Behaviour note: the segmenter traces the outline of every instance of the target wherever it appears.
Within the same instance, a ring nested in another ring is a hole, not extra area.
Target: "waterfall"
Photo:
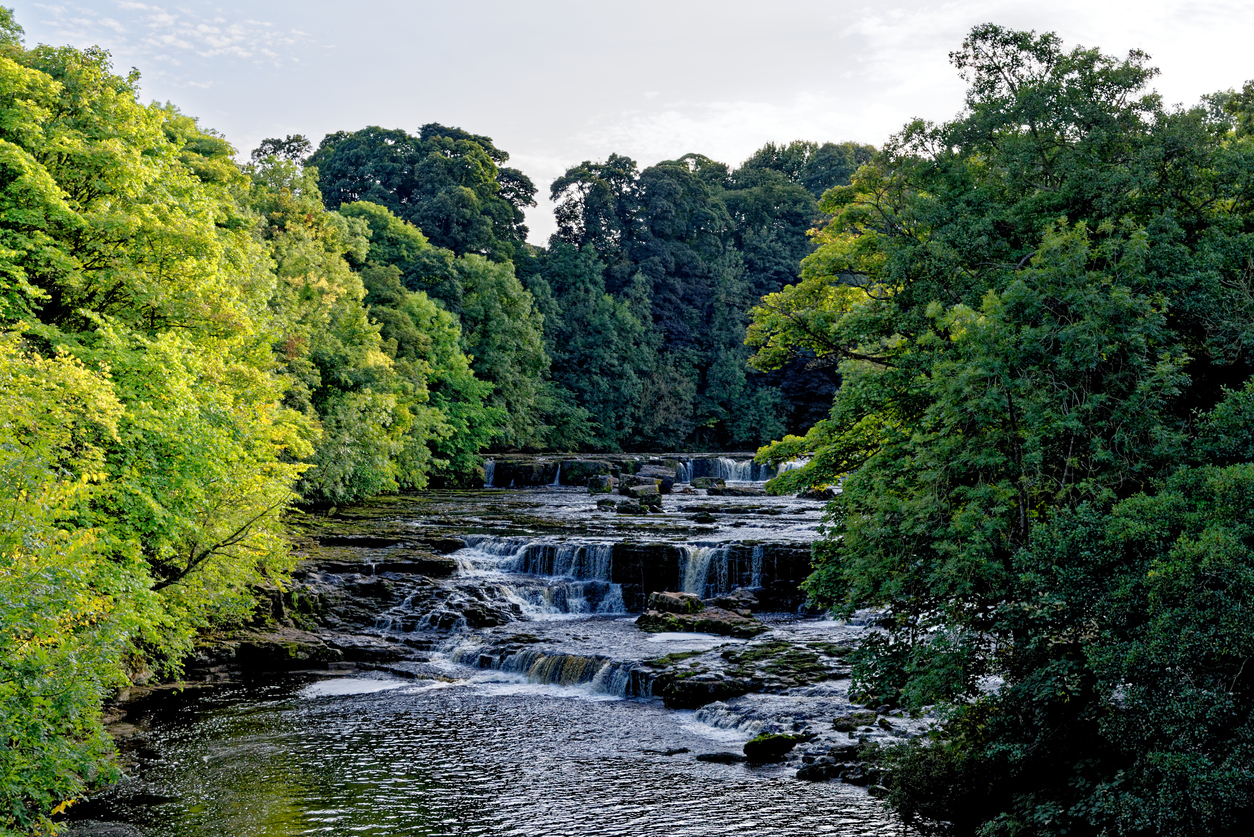
[[[611,580],[613,543],[584,544],[531,542],[513,553],[513,559],[505,568],[510,572],[541,576],[554,576],[588,580]]]
[[[687,556],[684,568],[681,588],[683,592],[692,593],[704,598],[719,593],[728,592],[729,586],[728,546],[696,546],[682,548]]]
[[[625,697],[648,696],[649,679],[644,673],[636,671],[634,664],[615,661],[602,656],[556,653],[531,647],[505,654],[499,649],[472,643],[460,643],[449,651],[450,660],[463,665],[524,675],[528,681],[538,684],[583,687],[594,693]]]
[[[465,537],[466,547],[452,554],[464,579],[477,580],[505,601],[518,606],[522,614],[537,618],[582,614],[621,614],[627,612],[620,585],[612,582],[614,543],[554,543],[515,537],[507,538],[485,535],[470,535]]]
[[[494,460],[485,460],[484,465],[484,472],[485,476],[484,481],[484,488],[490,488],[494,487],[494,474],[496,464]]]
[[[764,553],[764,548],[760,543],[753,547],[751,555],[751,589],[758,590],[762,589],[763,585],[762,577]]]
[[[753,460],[734,460],[728,457],[718,457],[714,462],[717,477],[726,481],[753,481]]]
[[[680,483],[692,483],[694,468],[695,464],[694,460],[689,459],[678,462],[676,477],[676,481]]]
[[[556,471],[555,475],[550,485],[553,486],[560,486],[560,482],[562,462],[559,462]]]
[[[776,475],[781,474],[786,472],[801,469],[811,461],[807,458],[799,458],[780,463],[776,468]]]

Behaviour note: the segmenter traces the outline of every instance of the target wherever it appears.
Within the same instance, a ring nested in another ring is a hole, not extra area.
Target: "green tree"
[[[962,834],[1232,834],[1250,806],[1251,776],[1236,766],[1251,744],[1243,665],[1246,630],[1229,622],[1249,607],[1250,540],[1240,518],[1249,479],[1240,443],[1249,414],[1222,386],[1249,377],[1241,358],[1253,313],[1245,296],[1251,147],[1215,107],[1167,112],[1143,89],[1154,74],[1139,51],[1120,61],[1086,48],[1063,51],[1057,37],[976,26],[953,59],[971,85],[964,115],[944,125],[912,124],[820,207],[833,216],[803,266],[802,281],[764,300],[751,331],[761,366],[772,367],[803,351],[838,359],[842,382],[830,415],[807,434],[763,448],[764,460],[812,455],[811,465],[776,482],[774,488],[843,481],[808,587],[816,599],[844,610],[878,606],[887,632],[862,646],[854,684],[869,700],[913,704],[953,701],[941,740],[893,753],[893,804],[924,830]],[[1215,428],[1200,445],[1186,442],[1195,428]],[[992,693],[979,688],[990,674],[1004,683]]]
[[[449,249],[458,255],[477,254],[499,261],[512,259],[525,242],[527,232],[522,209],[534,205],[535,186],[520,171],[503,166],[509,154],[495,147],[491,139],[433,123],[423,126],[417,138],[400,129],[387,130],[373,126],[354,132],[339,132],[326,136],[308,162],[317,167],[319,183],[329,209],[364,199],[386,207],[402,219],[415,225],[438,247]]]

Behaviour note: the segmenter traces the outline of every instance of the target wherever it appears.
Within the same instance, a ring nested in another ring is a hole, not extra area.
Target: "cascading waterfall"
[[[729,546],[702,546],[682,547],[687,554],[681,588],[683,592],[692,593],[704,598],[720,593],[728,592],[729,571],[728,564]]]
[[[560,481],[562,464],[563,463],[559,462],[556,470],[555,475],[550,485],[553,486],[560,486]]]
[[[626,612],[621,586],[611,582],[613,543],[550,543],[525,539],[480,535],[466,537],[466,548],[453,554],[465,576],[490,579],[508,600],[521,606],[531,616],[549,616],[571,614],[620,614]]]
[[[775,471],[776,475],[795,470],[799,470],[809,463],[809,458],[800,458],[783,462],[777,466]]]
[[[449,660],[462,665],[523,675],[531,683],[585,688],[590,692],[621,697],[648,697],[651,678],[644,672],[637,671],[634,664],[615,661],[602,656],[554,653],[540,649],[529,648],[507,653],[472,642],[460,642],[448,650]]]
[[[753,481],[753,460],[734,460],[728,457],[718,457],[714,462],[717,477],[726,481]]]
[[[753,545],[751,556],[751,589],[760,590],[763,586],[763,577],[764,548],[761,544]]]
[[[510,572],[544,576],[556,576],[580,579],[609,581],[611,577],[613,550],[613,543],[580,544],[531,542],[513,554],[513,561],[507,566]]]
[[[494,474],[496,464],[494,460],[485,460],[484,465],[484,488],[490,488],[494,487]]]
[[[689,460],[679,461],[676,476],[676,481],[680,483],[692,483],[693,475],[695,464],[694,460]]]

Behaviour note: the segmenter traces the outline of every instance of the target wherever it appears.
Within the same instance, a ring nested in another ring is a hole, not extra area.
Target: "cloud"
[[[123,0],[112,4],[117,14],[106,14],[96,9],[75,4],[40,7],[51,18],[42,22],[58,37],[79,42],[95,38],[103,31],[111,32],[109,46],[113,52],[147,55],[162,60],[174,61],[172,52],[203,59],[225,58],[277,67],[299,62],[299,50],[314,44],[313,38],[305,32],[280,27],[271,22],[249,17],[232,21],[217,15],[207,15],[185,6],[169,8],[158,5]]]

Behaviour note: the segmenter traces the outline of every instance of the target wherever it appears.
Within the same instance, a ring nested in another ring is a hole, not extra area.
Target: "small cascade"
[[[531,542],[514,554],[514,561],[508,565],[508,571],[540,576],[554,576],[593,580],[611,580],[613,543],[580,544]]]
[[[760,590],[763,586],[763,577],[762,579],[764,556],[764,548],[761,544],[753,545],[751,556],[751,583],[750,588],[754,590]]]
[[[695,464],[694,460],[683,460],[678,463],[676,475],[676,481],[680,483],[691,483],[694,473]]]
[[[703,598],[730,591],[728,562],[729,546],[703,546],[683,547],[688,556],[683,569],[682,592],[693,593]]]
[[[728,457],[718,457],[714,462],[715,469],[717,478],[727,481],[753,481],[754,477],[753,470],[754,463],[750,460],[734,460]]]
[[[479,582],[482,588],[493,587],[510,603],[518,606],[523,614],[535,618],[569,615],[621,614],[626,612],[621,586],[611,582],[612,562],[614,545],[610,543],[553,543],[522,538],[506,538],[484,535],[466,536],[466,547],[452,554],[464,579]]]
[[[494,460],[489,460],[484,461],[484,488],[494,488],[494,477],[496,464]]]
[[[513,650],[509,648],[488,647],[472,642],[462,642],[448,651],[449,658],[458,664],[483,669],[490,669],[523,675],[531,683],[585,688],[590,692],[621,697],[648,697],[651,678],[646,673],[637,671],[634,664],[615,661],[606,657],[561,653],[533,648]]]
[[[549,486],[560,486],[561,484],[560,480],[561,476],[562,463],[559,462],[553,479]]]

